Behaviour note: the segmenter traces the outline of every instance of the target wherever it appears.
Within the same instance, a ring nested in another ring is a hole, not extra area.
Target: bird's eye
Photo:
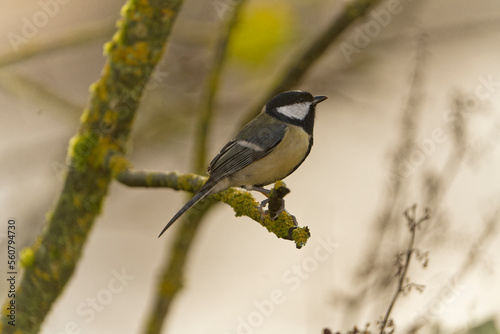
[[[301,96],[297,98],[296,101],[297,103],[301,103],[305,102],[305,101],[304,97]]]

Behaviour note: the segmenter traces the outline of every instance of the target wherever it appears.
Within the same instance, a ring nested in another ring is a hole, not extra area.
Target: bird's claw
[[[268,198],[262,201],[259,207],[261,214],[261,220],[263,221],[265,216],[269,215],[272,220],[276,219],[283,211],[287,212],[285,209],[285,201],[283,197],[287,195],[291,191],[283,185],[279,187],[271,190]],[[290,215],[293,219],[294,225],[298,225],[296,220],[294,216]],[[268,205],[268,211],[263,209]]]
[[[261,202],[259,206],[259,210],[261,214],[261,221],[263,221],[265,216],[269,215],[271,219],[276,220],[283,211],[287,212],[285,209],[285,203],[284,199],[280,198],[282,199],[275,199],[272,203],[270,199],[266,199]],[[297,223],[295,219],[296,218],[292,216],[294,221],[294,224],[297,225]],[[268,206],[269,210],[264,210],[264,209],[267,205]]]
[[[266,199],[262,201],[259,206],[259,209],[261,217],[261,222],[263,222],[265,217],[268,213],[268,210],[264,210],[264,209],[267,205],[269,201],[269,199]]]

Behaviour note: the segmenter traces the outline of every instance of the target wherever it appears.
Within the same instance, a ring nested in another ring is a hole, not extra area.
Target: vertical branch
[[[227,48],[231,34],[238,20],[238,16],[244,2],[244,0],[236,0],[230,16],[226,21],[222,31],[215,45],[215,52],[212,66],[207,76],[205,89],[199,116],[197,122],[197,128],[195,140],[195,146],[194,169],[196,173],[204,173],[207,166],[207,143],[208,134],[213,118],[215,96],[219,87],[222,70],[227,54]]]
[[[375,236],[371,237],[372,244],[368,248],[365,264],[375,264],[380,251],[380,248],[383,244],[382,240],[390,227],[396,225],[397,212],[400,210],[401,200],[405,198],[404,193],[405,178],[410,176],[401,174],[401,161],[402,157],[409,156],[415,148],[417,132],[417,123],[421,114],[422,110],[421,106],[423,101],[423,69],[425,65],[425,36],[420,36],[417,41],[415,60],[415,64],[412,73],[410,90],[401,121],[401,127],[400,144],[396,149],[392,159],[392,163],[386,181],[390,184],[390,189],[386,199],[385,205],[376,222]],[[374,268],[372,265],[363,265],[364,270],[363,275],[368,275],[370,271]]]
[[[160,333],[165,319],[176,296],[183,286],[184,273],[189,251],[194,240],[196,233],[204,215],[208,212],[214,202],[210,200],[206,200],[184,214],[186,215],[180,223],[181,225],[175,237],[173,244],[168,248],[169,254],[169,259],[162,271],[160,277],[152,308],[143,332],[149,334]]]
[[[47,222],[42,234],[31,248],[23,253],[24,273],[16,295],[17,317],[16,327],[8,325],[5,317],[2,317],[2,333],[39,333],[41,324],[72,275],[94,222],[100,212],[112,178],[124,166],[123,160],[114,153],[124,153],[136,111],[145,86],[152,72],[162,55],[166,41],[182,2],[181,0],[165,0],[149,1],[129,0],[124,7],[118,30],[111,41],[106,46],[106,53],[108,58],[99,81],[92,85],[89,105],[83,113],[79,130],[70,142],[68,152],[69,170],[65,178],[63,188],[52,212],[48,214]]]
[[[430,219],[430,211],[427,207],[424,211],[424,215],[417,219],[417,214],[416,212],[417,206],[416,204],[404,211],[404,215],[406,219],[410,236],[406,252],[399,253],[396,261],[397,267],[397,271],[396,275],[397,279],[397,286],[392,298],[382,319],[377,322],[379,329],[379,334],[393,334],[395,329],[394,323],[390,317],[392,311],[398,299],[401,294],[410,291],[412,287],[416,288],[418,291],[422,291],[425,286],[410,282],[407,276],[408,271],[412,257],[415,253],[417,260],[421,261],[424,268],[427,264],[427,252],[423,253],[415,247],[416,230],[420,228],[422,223]],[[372,332],[368,328],[370,323],[367,323],[365,329],[361,331],[357,326],[347,332],[349,334],[371,334]],[[325,334],[330,334],[333,332],[329,329],[324,327],[323,332]]]
[[[453,145],[451,151],[441,171],[433,172],[428,172],[425,176],[424,183],[426,192],[424,198],[427,203],[426,205],[432,208],[436,217],[441,211],[440,206],[446,194],[457,175],[461,167],[463,162],[468,154],[467,147],[467,128],[469,120],[465,115],[467,115],[465,96],[463,93],[456,93],[452,98],[451,105],[453,118],[449,123],[451,133],[452,131]]]
[[[491,243],[498,235],[498,228],[500,221],[500,205],[496,209],[486,220],[480,234],[469,247],[468,253],[464,257],[463,261],[456,270],[437,291],[433,298],[429,298],[427,305],[420,310],[427,310],[422,312],[416,317],[405,331],[408,334],[417,334],[426,325],[433,322],[437,315],[435,312],[432,312],[432,306],[437,301],[442,301],[445,296],[450,296],[450,289],[456,296],[460,296],[461,291],[466,288],[460,284],[480,261],[480,256],[487,250]]]
[[[163,323],[172,303],[181,289],[184,276],[184,270],[190,249],[203,218],[215,202],[208,199],[192,207],[183,217],[173,244],[168,250],[169,261],[163,269],[153,307],[145,328],[144,333],[151,334],[160,333]],[[205,172],[207,156],[207,140],[214,113],[214,103],[226,55],[227,46],[244,0],[239,0],[232,11],[230,17],[226,20],[215,46],[214,60],[207,78],[203,101],[198,118],[195,142],[194,170],[198,173]]]

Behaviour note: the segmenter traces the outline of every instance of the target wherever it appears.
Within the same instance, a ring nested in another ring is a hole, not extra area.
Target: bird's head
[[[304,130],[311,134],[314,126],[315,108],[317,104],[327,99],[327,96],[313,96],[310,92],[296,90],[294,91],[289,91],[281,93],[274,97],[266,104],[265,109],[266,113],[284,122],[300,126],[304,128]]]

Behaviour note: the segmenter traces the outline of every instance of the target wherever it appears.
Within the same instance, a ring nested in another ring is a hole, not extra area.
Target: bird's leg
[[[273,197],[269,199],[268,208],[269,214],[272,219],[276,219],[281,213],[281,212],[285,211],[285,200],[281,198],[277,197]]]
[[[264,210],[264,209],[269,202],[269,199],[267,198],[261,202],[259,206],[259,210],[261,215],[261,223],[264,219],[265,215],[267,215],[268,211],[269,210]]]
[[[244,188],[250,191],[257,191],[259,192],[268,198],[272,191],[264,188],[253,186],[244,186]]]
[[[269,207],[269,213],[272,219],[274,219],[278,217],[281,213],[281,212],[285,210],[285,202],[284,198],[290,191],[287,187],[283,186],[281,186],[277,188],[273,188],[270,195],[269,200],[268,209]]]
[[[264,209],[269,202],[269,197],[271,193],[271,190],[268,190],[264,188],[253,186],[249,186],[247,185],[242,187],[246,189],[246,190],[251,191],[257,191],[264,195],[267,198],[261,202],[259,208],[259,210],[261,214],[261,221],[263,221],[264,217],[268,212],[268,211]]]
[[[244,188],[248,190],[252,190],[257,191],[268,197],[260,203],[259,209],[261,213],[261,220],[264,220],[265,215],[269,214],[272,219],[276,219],[285,209],[285,202],[284,198],[290,191],[285,185],[281,185],[270,190],[254,186],[245,186]],[[297,225],[295,218],[292,216],[295,225]],[[267,205],[269,210],[263,210]]]

